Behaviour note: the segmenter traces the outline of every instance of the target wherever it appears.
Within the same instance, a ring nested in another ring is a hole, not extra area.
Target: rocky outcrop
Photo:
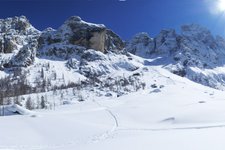
[[[125,44],[117,34],[116,34],[111,30],[107,29],[106,31],[104,47],[106,47],[103,49],[108,50],[120,50],[124,49],[125,45]]]
[[[40,34],[40,32],[31,25],[28,20],[25,16],[21,16],[19,17],[15,17],[11,18],[3,19],[0,20],[0,46],[1,64],[1,69],[8,67],[6,68],[17,66],[19,67],[31,65],[34,61],[36,56],[37,44],[37,40]]]
[[[179,46],[178,42],[177,41],[179,40],[179,36],[176,34],[175,30],[172,29],[166,30],[165,29],[161,31],[158,36],[154,39],[155,43],[155,47],[153,51],[151,52],[152,54],[163,55],[169,55],[175,52]]]
[[[25,67],[30,65],[35,61],[36,53],[40,57],[46,57],[52,58],[56,57],[62,59],[69,59],[79,57],[84,51],[88,49],[92,49],[100,51],[104,53],[108,51],[118,51],[124,49],[124,44],[120,37],[112,31],[108,29],[103,25],[98,24],[88,23],[84,21],[79,17],[75,16],[71,17],[57,30],[49,28],[41,32],[36,29],[29,23],[28,19],[24,15],[19,17],[15,17],[0,20],[0,53],[1,57],[0,63],[1,69],[5,68],[16,67]]]
[[[60,27],[59,31],[62,32],[60,33],[67,32],[68,37],[67,39],[70,44],[82,46],[88,49],[95,49],[104,52],[105,48],[105,44],[106,28],[104,25],[100,25],[87,23],[81,20],[81,18],[75,16],[70,18]]]
[[[121,50],[124,48],[124,44],[122,40],[113,32],[105,27],[105,25],[88,23],[84,21],[79,17],[75,16],[74,16],[65,21],[65,22],[57,31],[48,29],[47,31],[43,32],[39,40],[40,45],[39,43],[40,48],[44,47],[45,45],[49,45],[57,43],[63,43],[85,47],[87,49],[94,49],[102,52],[106,52],[108,50]]]
[[[22,46],[29,44],[27,43],[31,43],[32,40],[37,39],[39,35],[39,31],[34,28],[29,22],[25,16],[20,16],[22,17],[15,17],[11,18],[3,19],[0,20],[0,52],[3,53],[11,53],[14,51],[19,51]]]
[[[126,47],[127,48],[125,49],[133,54],[146,58],[149,58],[150,56],[150,55],[155,48],[155,43],[153,38],[152,37],[151,39],[147,33],[139,33],[133,37],[131,41],[130,41]]]
[[[33,40],[35,41],[30,41],[32,42],[22,47],[20,50],[11,60],[9,64],[11,65],[9,66],[16,67],[22,67],[20,66],[25,67],[30,66],[35,61],[37,46],[38,48],[38,44],[37,40]]]

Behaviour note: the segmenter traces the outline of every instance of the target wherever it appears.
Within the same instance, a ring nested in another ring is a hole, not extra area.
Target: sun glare
[[[225,12],[225,0],[218,0],[218,2],[217,6],[219,11],[221,12]]]

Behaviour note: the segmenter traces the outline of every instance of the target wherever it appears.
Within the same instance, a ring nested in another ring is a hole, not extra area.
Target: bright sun
[[[217,6],[219,11],[221,12],[225,12],[225,0],[218,0],[218,2]]]

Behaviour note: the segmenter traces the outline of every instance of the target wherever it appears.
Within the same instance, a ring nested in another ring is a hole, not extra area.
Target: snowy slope
[[[224,108],[225,104],[225,93],[221,91],[197,84],[187,79],[175,75],[159,67],[148,67],[149,72],[145,72],[143,77],[147,84],[147,89],[141,91],[117,98],[96,97],[94,94],[85,102],[76,102],[71,105],[57,107],[55,111],[40,111],[36,112],[36,117],[22,116],[1,117],[0,120],[0,149],[28,150],[35,149],[51,150],[52,149],[65,149],[67,150],[78,149],[82,150],[87,149],[141,149],[145,150],[150,149],[162,150],[167,149],[186,149],[211,150],[213,144],[218,149],[223,149],[223,134],[225,130],[225,112]],[[151,86],[156,83],[156,86]]]

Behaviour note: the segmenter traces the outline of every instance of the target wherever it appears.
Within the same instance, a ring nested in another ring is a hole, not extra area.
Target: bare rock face
[[[4,37],[4,38],[1,42],[2,45],[1,46],[0,52],[5,53],[11,53],[18,48],[16,43],[16,39],[12,37]]]
[[[57,30],[52,30],[47,32],[43,32],[39,39],[39,45],[41,49],[44,45],[49,45],[59,43],[63,43],[69,45],[75,45],[83,47],[87,49],[94,49],[102,52],[106,52],[108,50],[120,50],[124,48],[124,44],[122,40],[115,33],[108,29],[103,25],[99,24],[88,23],[84,21],[79,17],[75,16],[73,16],[66,20],[64,24]]]
[[[64,29],[70,30],[69,33],[70,34],[69,41],[72,44],[81,46],[85,47],[89,49],[91,48],[94,49],[104,52],[105,44],[106,29],[104,25],[90,24],[85,22],[81,20],[81,18],[75,16],[68,19],[60,29],[61,31],[66,30]]]
[[[143,32],[144,33],[139,33],[135,35],[132,39],[127,45],[126,47],[127,51],[128,51],[133,54],[146,58],[150,57],[150,55],[155,49],[155,43],[153,38],[150,38],[148,34]]]
[[[105,50],[120,50],[124,49],[125,45],[125,44],[118,35],[111,30],[107,29],[106,32],[105,38],[106,36],[105,43]]]
[[[29,22],[25,16],[21,16],[19,17],[15,17],[11,18],[3,19],[0,20],[0,53],[11,53],[14,51],[19,51],[20,48],[29,43],[33,39],[38,37],[39,33],[39,31],[34,28]]]
[[[11,67],[16,66],[20,67],[23,66],[27,66],[33,63],[36,55],[37,44],[37,40],[40,34],[40,32],[31,25],[28,20],[25,16],[19,16],[21,17],[17,17],[2,19],[0,19],[0,55],[1,61],[0,65],[1,69],[7,67]]]
[[[10,62],[9,64],[13,67],[26,67],[32,65],[35,60],[37,47],[38,47],[38,43],[37,40],[35,40],[33,41],[21,48],[21,49],[13,58]]]
[[[176,34],[175,30],[171,29],[165,30],[166,29],[162,30],[159,34],[155,39],[155,50],[151,53],[156,53],[158,55],[169,55],[175,52],[178,48],[178,42],[177,42],[179,38],[180,37]]]

